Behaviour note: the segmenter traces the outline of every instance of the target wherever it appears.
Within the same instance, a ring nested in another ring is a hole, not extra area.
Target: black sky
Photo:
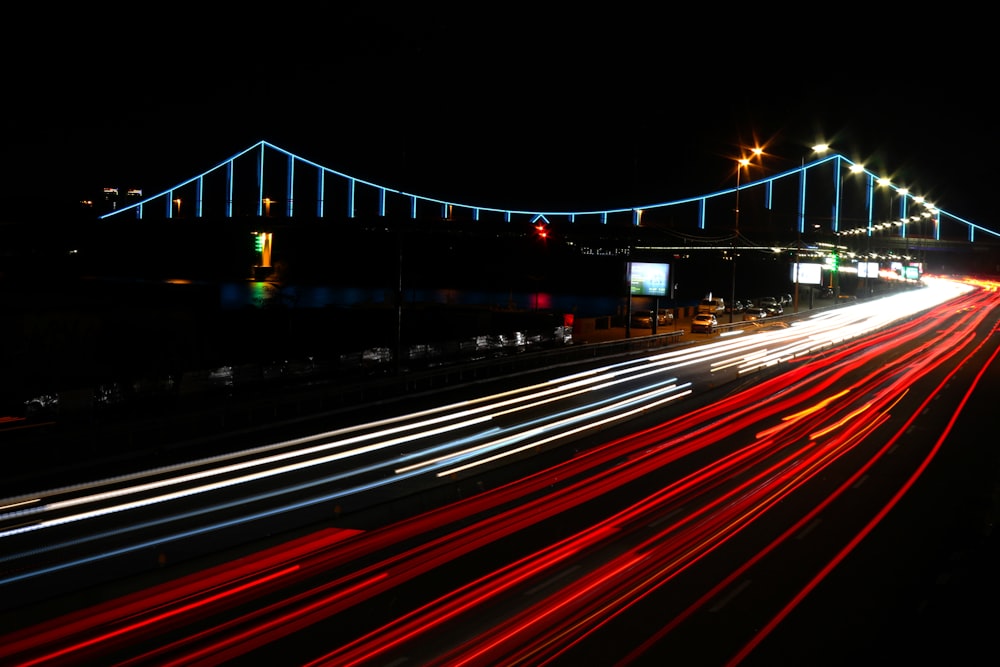
[[[877,15],[866,5],[836,20],[812,17],[804,21],[742,10],[724,30],[724,8],[707,8],[680,16],[668,10],[545,10],[361,7],[315,4],[300,8],[274,8],[251,17],[197,20],[175,8],[161,22],[126,13],[76,9],[60,29],[29,21],[22,27],[33,47],[2,46],[10,68],[7,76],[5,181],[21,202],[41,197],[75,200],[107,184],[158,191],[195,175],[262,139],[337,170],[389,186],[484,206],[579,209],[594,206],[630,206],[697,195],[731,185],[734,159],[743,145],[767,141],[773,172],[793,166],[821,138],[845,155],[924,193],[948,211],[995,229],[990,151],[998,139],[992,100],[993,56],[984,38],[986,17],[955,17],[954,31],[940,15],[934,24]]]

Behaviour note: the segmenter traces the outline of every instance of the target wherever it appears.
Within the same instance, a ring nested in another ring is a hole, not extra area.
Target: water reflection
[[[403,305],[448,305],[486,307],[514,310],[535,310],[573,313],[580,317],[594,317],[618,313],[627,300],[623,297],[560,294],[540,291],[524,292],[505,292],[447,289],[408,289],[403,292]],[[271,307],[280,306],[301,308],[350,307],[374,305],[395,305],[395,292],[384,288],[340,287],[321,285],[289,285],[260,281],[240,281],[220,284],[220,304],[223,309],[239,309],[247,307]]]

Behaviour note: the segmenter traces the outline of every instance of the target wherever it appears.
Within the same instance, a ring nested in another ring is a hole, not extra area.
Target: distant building
[[[81,200],[81,206],[84,208],[92,209],[96,206],[98,214],[102,214],[109,213],[139,201],[142,197],[142,190],[139,188],[131,188],[125,189],[123,194],[121,189],[114,187],[103,187],[98,205],[93,199],[87,199]]]

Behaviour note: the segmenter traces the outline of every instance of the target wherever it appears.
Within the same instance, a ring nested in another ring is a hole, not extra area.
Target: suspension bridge
[[[600,210],[524,210],[500,208],[424,196],[361,179],[325,166],[262,140],[198,174],[153,195],[146,196],[98,217],[102,219],[125,216],[143,218],[269,216],[330,218],[366,216],[482,220],[486,215],[509,222],[521,218],[532,223],[592,219],[606,224],[612,219],[628,218],[636,227],[667,211],[687,209],[691,225],[698,230],[711,230],[714,219],[731,226],[731,217],[716,210],[732,211],[732,200],[744,197],[760,194],[765,210],[790,212],[789,205],[775,206],[776,197],[794,197],[797,232],[806,232],[807,220],[824,220],[829,232],[871,235],[889,227],[902,239],[919,223],[929,222],[933,239],[956,238],[956,233],[973,243],[981,235],[1000,238],[1000,233],[934,205],[919,194],[876,174],[839,153],[820,156],[793,169],[740,184],[738,175],[734,187],[682,199]],[[856,211],[847,212],[848,198],[846,183],[848,176],[863,188],[864,215],[859,218]],[[877,215],[877,198],[887,200],[886,216]],[[826,213],[816,214],[817,208],[827,207]]]

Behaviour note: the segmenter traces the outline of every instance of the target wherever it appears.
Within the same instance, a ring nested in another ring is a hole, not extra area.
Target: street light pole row
[[[750,165],[752,156],[760,157],[763,153],[763,148],[753,148],[751,157],[741,156],[736,159],[737,165],[734,214],[735,218],[732,248],[732,276],[730,310],[730,322],[733,323],[735,309],[737,248],[740,235],[740,198],[742,183],[742,170]],[[794,292],[793,303],[794,313],[799,311],[800,286],[800,272],[802,237],[805,224],[805,197],[807,168],[804,155],[800,164],[801,174],[799,219],[796,230],[796,241],[794,267],[792,274]],[[901,234],[906,242],[908,255],[910,234],[906,230],[905,202],[910,195],[908,189],[895,187],[890,180],[870,174],[872,188],[876,180],[879,186],[890,188],[888,199],[889,218],[892,218],[893,197],[892,188],[901,198],[900,215],[903,222]],[[842,181],[840,175],[842,159],[836,162],[836,189],[833,220],[833,232],[838,234]],[[866,254],[870,255],[870,238],[872,231],[871,210],[869,210],[869,219],[866,231]],[[831,147],[824,142],[811,147],[812,154],[825,154]],[[831,286],[836,294],[839,290],[838,272],[834,270],[831,274]],[[861,164],[850,164],[851,173],[868,173]],[[933,211],[933,204],[925,203],[923,197],[912,197],[913,201]],[[869,207],[873,206],[869,192]],[[931,213],[925,212],[924,217],[930,217]]]

